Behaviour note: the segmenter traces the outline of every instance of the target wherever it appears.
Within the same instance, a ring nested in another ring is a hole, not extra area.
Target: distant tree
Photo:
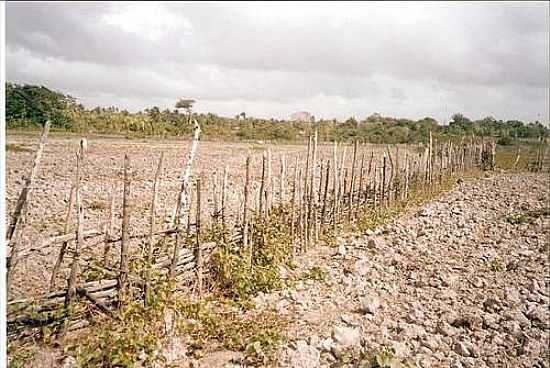
[[[192,111],[193,106],[196,101],[192,99],[181,99],[176,102],[175,107],[177,109],[185,109],[188,115],[188,123],[190,123]]]
[[[239,114],[240,116],[243,120],[246,119],[246,113],[244,112],[242,112]]]
[[[21,124],[40,125],[49,119],[53,127],[64,128],[70,128],[73,122],[66,112],[68,108],[74,110],[76,105],[76,100],[59,92],[52,91],[43,86],[21,85],[6,83],[6,121],[9,127]]]

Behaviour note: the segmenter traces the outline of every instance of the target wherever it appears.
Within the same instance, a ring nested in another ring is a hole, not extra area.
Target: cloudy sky
[[[549,7],[548,3],[319,3],[312,4],[242,3],[31,3],[7,2],[6,7],[7,39],[7,81],[40,84],[74,95],[88,107],[114,105],[134,111],[155,105],[172,108],[178,97],[197,99],[196,110],[231,116],[243,111],[252,116],[286,118],[295,110],[308,110],[318,117],[332,118],[365,117],[375,112],[390,116],[417,118],[431,116],[445,123],[455,111],[476,119],[490,114],[498,119],[549,120]]]

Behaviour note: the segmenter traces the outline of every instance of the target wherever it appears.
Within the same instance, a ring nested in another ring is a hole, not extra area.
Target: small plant
[[[324,281],[326,278],[327,274],[325,270],[324,270],[318,266],[314,266],[306,273],[304,278],[319,281]]]
[[[33,357],[33,353],[27,349],[23,348],[24,347],[16,348],[14,344],[9,344],[7,348],[8,364],[8,368],[22,368],[27,366],[27,362]]]
[[[284,264],[287,260],[291,242],[285,219],[289,218],[284,206],[274,209],[266,219],[258,218],[255,223],[250,238],[252,245],[251,249],[234,249],[225,243],[213,254],[211,265],[213,273],[213,283],[223,296],[236,300],[245,301],[261,292],[265,293],[283,287],[279,274],[279,266]]]
[[[514,214],[511,214],[507,216],[506,217],[506,222],[513,225],[517,225],[522,224],[529,223],[532,221],[531,220],[528,215],[527,215],[523,213],[518,213]]]
[[[95,200],[88,205],[88,207],[89,209],[94,210],[103,210],[107,208],[107,204],[105,201]]]
[[[388,346],[384,346],[381,352],[374,355],[373,360],[373,367],[388,368],[392,368],[397,366],[397,364],[401,365],[399,361],[396,358],[392,349]]]
[[[283,340],[282,330],[286,321],[281,320],[274,311],[248,311],[244,316],[232,307],[230,301],[215,304],[204,302],[182,302],[177,305],[177,323],[180,333],[185,333],[193,339],[191,343],[191,354],[200,358],[213,339],[222,344],[226,349],[244,352],[248,364],[264,364],[273,359],[276,350]]]
[[[388,346],[384,346],[381,351],[375,352],[368,352],[356,349],[346,349],[339,354],[337,366],[350,366],[364,368],[411,368],[416,366],[410,361],[406,360],[402,360],[396,357],[393,349]]]
[[[495,272],[500,272],[504,271],[505,267],[504,266],[499,260],[495,258],[488,262],[487,266],[490,271]]]

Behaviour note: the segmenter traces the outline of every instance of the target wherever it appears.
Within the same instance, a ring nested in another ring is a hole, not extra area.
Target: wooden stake
[[[163,158],[164,154],[161,152],[155,173],[154,177],[153,186],[153,191],[151,203],[150,214],[149,241],[147,251],[147,273],[145,276],[145,301],[148,302],[150,295],[150,284],[151,272],[150,268],[152,267],[153,259],[153,250],[154,238],[155,226],[156,208],[156,204],[158,189],[158,180],[160,173],[162,169]]]
[[[76,295],[76,279],[79,272],[80,250],[82,249],[84,240],[83,235],[83,227],[84,217],[82,205],[80,189],[81,171],[83,160],[84,158],[85,140],[81,140],[80,148],[77,154],[77,165],[75,185],[76,206],[77,214],[77,219],[76,242],[70,272],[68,283],[67,294],[65,304],[69,305],[73,300]]]
[[[370,161],[369,159],[368,172],[368,173],[369,178],[371,174],[371,170],[374,158],[374,147],[372,147]]]
[[[308,143],[308,148],[306,160],[306,164],[304,176],[304,180],[303,197],[302,204],[304,207],[304,241],[305,239],[303,251],[307,250],[308,246],[308,236],[309,232],[308,213],[309,185],[310,160],[310,156],[312,147],[312,138],[310,135]]]
[[[317,154],[318,134],[317,130],[315,130],[313,142],[312,153],[312,157],[310,186],[309,190],[310,190],[308,197],[308,225],[309,223],[308,232],[308,242],[311,241],[313,236],[316,229],[316,220],[314,214],[314,208],[316,208],[315,197],[314,193],[315,191],[315,177],[317,161]]]
[[[355,180],[355,170],[356,162],[357,150],[358,142],[356,139],[354,143],[353,154],[351,172],[350,179],[350,183],[349,204],[348,221],[351,221],[353,209],[354,196]]]
[[[405,200],[407,200],[409,195],[409,173],[410,167],[409,169],[410,164],[409,161],[408,153],[407,151],[405,158],[405,185],[404,196]]]
[[[266,215],[271,212],[272,202],[272,198],[273,198],[272,194],[273,188],[272,178],[271,165],[271,151],[268,147],[267,152],[267,166],[266,187],[266,195],[265,199],[266,203]]]
[[[325,218],[327,203],[327,196],[329,183],[330,169],[330,160],[327,160],[326,171],[325,177],[324,192],[322,201],[321,218],[320,222],[323,227],[325,223]]]
[[[212,216],[215,222],[218,222],[219,211],[218,192],[218,175],[217,171],[215,171],[213,177],[212,193],[213,205],[214,209],[213,210],[213,216]]]
[[[6,232],[6,236],[7,242],[11,250],[9,256],[6,261],[6,295],[10,295],[9,294],[14,271],[19,261],[18,257],[22,232],[25,225],[28,206],[34,189],[33,185],[35,176],[38,172],[44,149],[47,142],[47,138],[50,126],[49,120],[44,123],[37,150],[34,157],[29,176],[26,178],[24,186],[18,198],[13,215],[12,215],[10,224]]]
[[[63,260],[68,245],[68,241],[63,242],[61,247],[55,264],[51,276],[50,281],[49,292],[53,291],[55,288],[56,278]],[[71,188],[67,210],[65,218],[63,230],[63,234],[67,234],[69,229],[70,217],[72,211],[75,189],[74,184]]]
[[[334,162],[333,169],[333,230],[335,238],[337,234],[337,225],[338,217],[337,219],[338,206],[339,186],[340,188],[338,171],[337,150],[337,143],[335,140],[333,151],[333,164]]]
[[[221,217],[224,233],[225,235],[228,229],[226,214],[227,191],[228,173],[228,168],[227,164],[224,168],[224,173],[222,186],[221,207]]]
[[[202,250],[200,244],[200,237],[201,223],[200,219],[201,215],[201,182],[200,178],[196,180],[197,194],[197,201],[196,224],[196,249],[197,271],[197,275],[198,291],[199,299],[203,298],[202,297],[203,262]]]
[[[247,156],[245,165],[246,167],[245,181],[244,190],[244,194],[243,217],[243,230],[242,234],[243,238],[243,246],[245,250],[250,252],[250,249],[248,249],[248,212],[250,184],[250,156]]]
[[[179,197],[173,212],[172,224],[176,224],[175,217],[175,213],[178,212],[178,205],[179,207],[180,223],[183,223],[186,215],[187,217],[189,210],[188,199],[189,193],[188,189],[191,173],[192,166],[196,153],[198,146],[201,131],[200,126],[196,120],[193,120],[193,139],[191,147],[189,153],[188,159],[180,174],[181,180],[181,189],[178,196]],[[189,120],[191,119],[191,115],[189,115]]]
[[[385,207],[386,207],[386,198],[385,194],[386,186],[386,170],[387,166],[386,163],[387,157],[386,159],[386,155],[384,152],[383,159],[382,173],[381,190],[381,198],[382,206]]]
[[[364,166],[365,152],[362,152],[360,170],[360,174],[358,190],[357,198],[359,207],[361,204],[361,199],[363,191],[363,182],[364,170]]]
[[[378,204],[378,197],[377,190],[378,192],[377,183],[377,175],[378,175],[377,171],[377,167],[376,162],[374,162],[373,179],[373,205],[374,209],[376,209]]]
[[[280,165],[281,163],[280,180],[280,189],[279,194],[280,202],[283,203],[286,199],[286,186],[285,188],[286,180],[286,158],[284,153],[283,155],[282,153]]]
[[[130,210],[129,199],[130,193],[129,158],[127,154],[124,155],[124,177],[123,200],[122,234],[120,260],[120,270],[118,282],[119,302],[122,302],[127,290],[128,270],[128,236],[129,230]]]
[[[304,239],[303,235],[304,235],[305,224],[304,223],[304,214],[303,205],[304,199],[302,194],[303,190],[298,186],[298,188],[299,192],[297,194],[299,203],[298,204],[299,211],[298,220],[299,245],[299,249],[302,250],[303,246]],[[298,183],[301,183],[302,179],[302,170],[300,167],[298,175]],[[297,253],[296,251],[295,254]]]
[[[295,253],[296,236],[295,229],[296,225],[295,216],[295,209],[296,197],[298,193],[297,186],[299,182],[298,173],[299,158],[297,155],[294,172],[294,177],[292,189],[291,208],[291,214],[290,212],[291,220],[291,236],[293,247],[293,256]]]
[[[104,243],[103,261],[103,265],[108,268],[109,262],[108,256],[110,250],[112,237],[114,229],[114,223],[115,201],[115,183],[111,183],[109,201],[110,201],[109,210],[108,220],[106,224]]]
[[[265,212],[267,212],[264,207],[264,199],[266,196],[265,192],[266,188],[265,189],[266,177],[266,168],[267,152],[265,151],[263,152],[262,161],[262,176],[260,188],[259,207],[259,213],[262,218],[265,218]],[[265,204],[265,207],[267,207],[267,204]]]

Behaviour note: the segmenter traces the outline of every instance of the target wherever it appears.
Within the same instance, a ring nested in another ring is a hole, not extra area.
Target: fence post
[[[77,216],[77,221],[76,240],[73,258],[71,266],[65,303],[67,306],[71,303],[76,294],[76,280],[79,271],[80,251],[83,246],[84,237],[83,236],[83,223],[84,219],[81,196],[80,189],[81,171],[84,158],[84,150],[86,146],[86,141],[82,138],[79,150],[77,154],[77,165],[75,185],[76,206]]]
[[[130,214],[129,207],[130,186],[129,167],[129,158],[127,154],[124,155],[124,175],[123,202],[122,234],[121,243],[120,270],[118,283],[119,299],[119,303],[121,303],[126,292],[128,275],[128,245],[129,220]]]
[[[243,234],[242,232],[243,240],[243,246],[245,251],[250,251],[248,248],[248,212],[250,184],[250,155],[246,156],[245,172],[246,170],[245,176],[244,195],[243,218]]]
[[[55,287],[56,279],[58,273],[66,251],[68,245],[67,241],[63,242],[51,275],[50,282],[49,291],[53,291]],[[71,187],[68,205],[64,223],[63,234],[67,234],[69,227],[70,219],[70,215],[72,211],[75,189],[75,185],[71,186]]]
[[[265,217],[265,213],[264,208],[265,187],[266,177],[266,163],[267,155],[266,151],[264,151],[262,157],[262,175],[260,188],[259,203],[259,213],[261,218]],[[265,204],[265,207],[267,207],[267,204]]]
[[[224,233],[224,239],[226,236],[227,230],[228,230],[226,214],[227,191],[228,173],[228,167],[227,164],[224,168],[222,187],[221,202],[221,215],[222,225]]]
[[[10,254],[6,261],[6,295],[8,295],[11,287],[11,282],[15,268],[19,261],[18,257],[19,253],[20,238],[26,221],[26,216],[29,202],[34,189],[33,186],[34,179],[38,171],[45,146],[47,142],[47,138],[50,126],[49,120],[44,124],[40,138],[38,147],[31,167],[31,171],[19,196],[17,202],[10,224],[6,232],[6,238],[11,250]]]
[[[154,176],[150,214],[149,241],[147,251],[147,266],[146,264],[147,273],[145,276],[145,300],[147,304],[150,296],[150,286],[151,270],[153,259],[153,251],[154,233],[155,227],[156,207],[156,203],[158,191],[158,180],[162,167],[163,160],[164,154],[161,152],[157,166]]]
[[[203,263],[202,251],[200,243],[200,238],[201,224],[200,220],[201,214],[201,181],[199,177],[196,181],[197,198],[196,219],[196,248],[197,278],[199,299],[203,298],[202,297],[202,293]]]

